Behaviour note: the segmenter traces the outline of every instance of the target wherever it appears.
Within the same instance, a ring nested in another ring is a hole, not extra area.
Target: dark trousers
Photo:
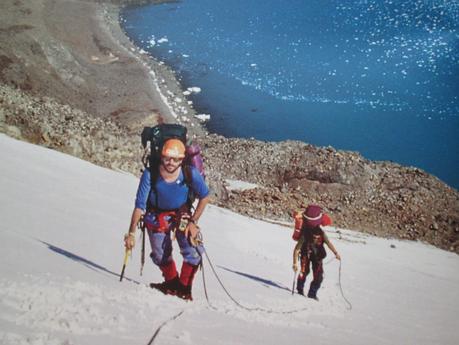
[[[313,279],[310,285],[308,296],[311,297],[316,297],[318,289],[319,289],[323,280],[323,267],[322,260],[316,259],[313,257],[308,257],[308,255],[301,255],[301,269],[297,281],[297,290],[299,294],[304,294],[304,287],[307,275],[310,273],[310,266],[312,266],[313,275]]]

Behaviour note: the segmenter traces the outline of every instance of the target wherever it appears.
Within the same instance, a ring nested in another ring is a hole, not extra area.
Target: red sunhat
[[[322,224],[323,211],[321,207],[317,205],[308,205],[306,209],[303,214],[306,224],[309,227],[316,227]]]

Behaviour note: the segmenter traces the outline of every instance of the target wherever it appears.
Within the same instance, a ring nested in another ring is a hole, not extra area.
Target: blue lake
[[[390,160],[406,165],[419,167],[435,175],[455,188],[459,188],[459,138],[459,1],[387,1],[254,0],[250,1],[192,0],[174,3],[125,8],[122,12],[122,26],[137,45],[168,64],[178,72],[184,87],[199,86],[203,91],[191,97],[198,112],[212,114],[207,126],[209,130],[230,137],[250,137],[270,141],[293,139],[317,145],[355,151],[372,160]]]

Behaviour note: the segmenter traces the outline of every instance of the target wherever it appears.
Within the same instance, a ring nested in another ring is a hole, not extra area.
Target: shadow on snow
[[[232,270],[228,268],[221,266],[216,266],[218,267],[232,273],[234,273],[253,280],[259,282],[263,284],[267,287],[273,287],[291,292],[291,289],[274,282],[271,280],[266,279],[262,278],[246,273],[238,271]]]
[[[84,258],[80,256],[58,247],[43,241],[39,240],[38,241],[44,244],[52,251],[58,254],[62,255],[91,269],[97,272],[101,271],[117,277],[118,279],[120,276],[120,274],[114,272],[94,262]],[[141,284],[137,281],[129,278],[124,275],[124,279],[139,284]]]

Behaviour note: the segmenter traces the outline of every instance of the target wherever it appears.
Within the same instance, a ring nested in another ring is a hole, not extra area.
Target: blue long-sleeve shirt
[[[159,175],[156,182],[156,193],[151,187],[151,178],[149,169],[145,169],[141,177],[138,188],[135,203],[135,207],[144,210],[147,208],[147,201],[149,200],[152,207],[164,210],[172,210],[177,209],[186,203],[188,195],[189,189],[188,185],[184,182],[184,176],[182,168],[179,176],[176,181],[168,183]],[[197,198],[201,199],[209,195],[209,190],[203,178],[195,167],[191,167],[191,187]],[[158,205],[155,204],[158,200]],[[158,197],[155,196],[157,192]]]

